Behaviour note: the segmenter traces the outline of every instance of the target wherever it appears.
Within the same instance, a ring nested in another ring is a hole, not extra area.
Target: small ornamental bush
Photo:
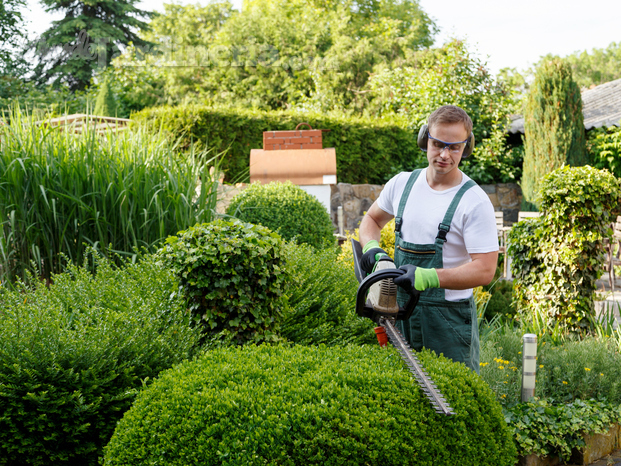
[[[331,248],[316,250],[305,244],[288,243],[286,247],[287,261],[291,276],[287,289],[289,306],[280,329],[280,334],[292,342],[304,344],[317,344],[376,343],[377,339],[373,330],[374,324],[370,319],[358,317],[355,312],[355,304],[358,282],[350,265],[342,261],[337,260],[338,250]]]
[[[611,223],[619,211],[620,186],[618,180],[606,170],[598,170],[591,167],[569,167],[565,166],[547,175],[543,181],[540,197],[542,216],[515,224],[509,233],[509,254],[513,256],[512,269],[514,277],[514,297],[517,310],[523,319],[531,319],[535,316],[542,317],[548,327],[553,329],[557,323],[561,328],[582,332],[590,327],[594,312],[595,282],[602,275],[604,259],[604,240],[612,235]]]
[[[287,276],[283,242],[280,236],[263,226],[219,219],[211,223],[199,224],[166,239],[165,245],[157,253],[164,263],[179,277],[179,293],[187,298],[195,322],[203,327],[205,341],[209,344],[243,344],[247,342],[273,341],[277,339],[275,332],[286,303],[284,296]]]
[[[306,243],[318,248],[334,244],[334,229],[328,212],[318,199],[290,182],[273,182],[265,185],[256,182],[235,196],[227,208],[227,214],[246,222],[262,225],[267,227],[281,235],[287,241],[294,239],[302,243]]]
[[[516,451],[500,407],[488,386],[473,372],[464,366],[425,351],[418,355],[457,415],[448,417],[435,412],[394,349],[375,346],[315,347],[296,346],[292,347],[262,345],[216,349],[191,362],[183,363],[164,373],[140,394],[132,409],[122,419],[105,451],[104,465],[142,466],[160,464],[185,466],[196,465],[363,465],[452,465],[457,464],[507,466],[516,464]]]
[[[160,372],[192,356],[200,335],[190,325],[184,302],[174,296],[177,284],[171,272],[157,265],[153,257],[148,256],[134,264],[128,263],[117,269],[107,260],[95,259],[96,271],[95,276],[85,267],[69,266],[66,273],[53,276],[53,283],[48,289],[42,281],[36,288],[13,291],[0,290],[0,465],[95,465],[121,416],[129,408],[141,386]]]

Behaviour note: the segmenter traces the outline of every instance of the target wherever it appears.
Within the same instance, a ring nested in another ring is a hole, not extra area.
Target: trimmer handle
[[[366,304],[366,300],[368,291],[373,284],[385,279],[393,279],[406,273],[399,269],[384,269],[368,275],[360,284],[356,296],[356,313],[362,317],[367,317],[375,321],[379,318],[381,314],[376,312],[374,308]],[[413,293],[410,297],[405,306],[399,306],[399,310],[396,316],[396,320],[406,320],[410,317],[420,298],[420,293]]]

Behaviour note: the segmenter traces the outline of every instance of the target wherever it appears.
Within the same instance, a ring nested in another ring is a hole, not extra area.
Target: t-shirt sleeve
[[[499,250],[498,238],[495,215],[493,206],[485,194],[485,198],[482,199],[472,208],[464,225],[464,239],[466,248],[469,254],[475,253],[485,253],[497,251]]]
[[[404,183],[398,181],[404,174],[404,172],[395,176],[388,181],[381,192],[377,200],[378,207],[389,214],[395,216],[398,205],[394,205],[394,200],[400,198],[404,188]],[[395,197],[395,194],[399,194],[399,197]]]

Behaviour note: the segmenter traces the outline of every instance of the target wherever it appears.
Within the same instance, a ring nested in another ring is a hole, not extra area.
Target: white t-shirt
[[[443,268],[454,268],[471,261],[470,254],[494,252],[499,250],[494,209],[488,196],[477,184],[465,192],[455,212],[443,249]],[[438,231],[438,225],[442,222],[448,208],[456,193],[470,178],[462,173],[462,180],[459,185],[444,191],[436,191],[429,186],[426,177],[426,169],[422,169],[411,191],[403,213],[401,232],[402,239],[408,242],[418,244],[434,244]],[[380,208],[391,215],[396,216],[401,197],[411,173],[403,172],[389,180],[380,194],[377,203]],[[472,289],[462,290],[447,290],[444,295],[448,301],[456,301],[469,298],[472,294]]]

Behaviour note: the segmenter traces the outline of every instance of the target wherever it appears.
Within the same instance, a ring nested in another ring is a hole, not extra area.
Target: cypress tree
[[[523,210],[533,210],[537,205],[537,194],[543,177],[563,165],[580,166],[588,163],[581,94],[578,86],[572,77],[571,66],[562,60],[557,59],[543,63],[538,69],[526,101],[524,114],[525,126],[524,144],[525,148],[522,182],[523,200]]]
[[[108,80],[104,80],[99,91],[95,105],[94,115],[101,116],[116,117],[116,103],[112,92],[109,85]]]

